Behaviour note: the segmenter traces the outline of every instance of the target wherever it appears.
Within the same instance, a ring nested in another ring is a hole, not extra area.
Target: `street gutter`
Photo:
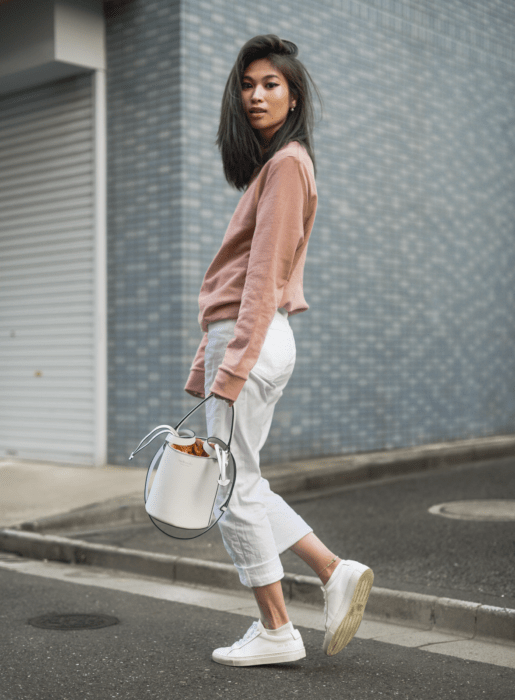
[[[240,589],[241,583],[233,565],[98,544],[59,535],[52,532],[103,525],[148,522],[141,492],[99,502],[64,513],[5,527],[0,530],[0,549],[23,557],[63,562],[76,565],[91,565],[162,578],[172,582],[194,585],[206,585],[227,589]],[[451,468],[456,465],[515,456],[515,435],[502,435],[384,451],[346,455],[262,466],[262,475],[269,480],[272,489],[288,501],[315,497],[334,492],[338,488],[427,471]],[[515,644],[515,610],[437,596],[373,587],[364,617],[430,630],[434,629],[508,645]],[[282,581],[286,601],[319,606],[324,603],[319,578],[286,573]]]

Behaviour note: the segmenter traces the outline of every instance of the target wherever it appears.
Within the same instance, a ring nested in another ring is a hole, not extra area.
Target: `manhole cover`
[[[33,626],[46,629],[63,630],[96,629],[118,624],[119,622],[118,618],[107,615],[85,614],[48,614],[27,620]]]
[[[475,500],[451,502],[432,506],[429,510],[430,513],[448,518],[465,520],[499,522],[515,521],[515,500],[496,499],[494,500]]]

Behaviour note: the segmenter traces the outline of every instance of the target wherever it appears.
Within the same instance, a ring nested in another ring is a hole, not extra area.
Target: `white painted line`
[[[85,567],[56,562],[22,559],[15,555],[1,554],[0,559],[0,568],[61,581],[125,592],[254,618],[258,616],[258,608],[252,593],[244,589],[227,593],[206,587],[169,583],[157,578],[148,577],[92,566]],[[356,635],[357,638],[374,640],[395,645],[414,648],[472,661],[486,663],[508,668],[515,668],[515,645],[504,645],[437,632],[378,621],[364,619]],[[324,631],[323,611],[313,607],[296,604],[288,604],[288,613],[294,625]]]

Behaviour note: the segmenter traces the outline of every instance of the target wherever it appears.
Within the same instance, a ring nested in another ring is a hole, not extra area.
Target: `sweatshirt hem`
[[[208,324],[222,320],[237,320],[241,304],[238,300],[238,302],[230,303],[226,304],[215,312],[210,314],[209,317],[202,318],[201,323],[202,332],[208,332]]]

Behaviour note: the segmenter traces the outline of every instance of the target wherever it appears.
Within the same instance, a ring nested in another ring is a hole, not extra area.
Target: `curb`
[[[449,468],[465,463],[505,457],[515,456],[515,435],[503,435],[483,438],[479,438],[390,450],[268,465],[264,465],[261,470],[264,477],[268,480],[273,491],[287,499],[302,495],[312,497],[317,494],[331,493],[334,488],[419,472]],[[147,522],[148,517],[144,508],[142,480],[141,493],[114,498],[60,514],[18,524],[9,524],[8,528],[17,528],[25,531],[40,532],[111,523],[132,523]]]
[[[217,588],[236,589],[241,586],[236,569],[232,565],[183,557],[152,553],[106,545],[102,545],[56,536],[3,528],[0,532],[0,550],[35,559],[43,559],[73,564],[98,566],[167,579],[176,583],[206,585]],[[504,644],[515,644],[515,610],[453,599],[374,587],[371,592],[364,619],[372,619],[432,630],[455,633],[460,636]],[[285,573],[282,584],[286,602],[323,606],[323,596],[319,579],[315,577]]]
[[[269,480],[273,490],[283,496],[299,492],[333,488],[339,486],[411,473],[453,467],[463,463],[515,456],[515,435],[500,435],[424,445],[404,448],[323,458],[314,460],[296,461],[268,466],[264,465],[261,469],[263,476]]]
[[[44,532],[50,530],[62,530],[104,525],[125,524],[132,524],[141,523],[149,520],[143,501],[143,493],[138,492],[133,495],[122,497],[118,497],[95,503],[66,512],[55,515],[45,517],[15,525],[9,525],[8,528],[32,532]]]

